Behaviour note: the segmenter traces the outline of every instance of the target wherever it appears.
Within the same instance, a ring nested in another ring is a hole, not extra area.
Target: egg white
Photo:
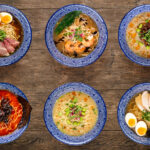
[[[11,23],[13,19],[12,15],[9,13],[5,12],[1,12],[0,15],[0,23],[2,19],[1,18],[5,16],[10,16],[11,20],[7,23]]]
[[[137,123],[137,119],[135,115],[132,113],[127,113],[125,117],[125,121],[126,123],[130,128],[134,128],[135,127]],[[129,126],[128,121],[129,123],[129,119],[134,119],[135,121],[135,126],[131,127],[132,126]]]
[[[136,125],[135,130],[136,134],[140,136],[145,136],[146,132],[144,135],[140,135],[137,130],[138,130],[138,128],[142,127],[146,129],[147,132],[147,126],[145,122],[143,121],[139,121]]]

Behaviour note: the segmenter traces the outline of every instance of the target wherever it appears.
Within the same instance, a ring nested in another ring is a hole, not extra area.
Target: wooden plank
[[[26,0],[13,0],[11,3],[10,0],[1,0],[1,3],[6,4],[10,4],[20,9],[37,8],[59,8],[65,5],[72,4],[84,4],[94,8],[119,8],[119,9],[123,7],[128,9],[129,8],[135,7],[135,5],[148,4],[149,4],[149,0],[143,0],[145,1],[139,0],[135,0],[121,1],[121,2],[118,0],[96,0],[90,1],[92,0],[70,0],[54,0],[56,1],[50,0],[43,0],[41,4],[41,0],[34,0],[30,1]]]
[[[24,133],[22,137],[12,143],[5,145],[1,145],[2,150],[9,150],[7,149],[16,150],[31,150],[36,149],[49,150],[80,150],[99,150],[103,149],[102,150],[114,149],[129,150],[129,149],[136,150],[148,150],[149,147],[147,146],[143,146],[139,144],[137,144],[133,142],[128,138],[120,131],[103,131],[96,139],[89,143],[85,145],[81,146],[74,146],[76,147],[66,145],[60,142],[55,139],[44,129],[43,131],[36,130],[32,131],[31,129],[29,132],[29,130]]]

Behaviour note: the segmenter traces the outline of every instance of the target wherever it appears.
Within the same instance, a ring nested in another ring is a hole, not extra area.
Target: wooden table
[[[139,5],[150,3],[150,0],[76,0],[0,0],[0,4],[8,4],[16,7],[22,11],[27,17],[32,26],[33,36],[31,47],[25,57],[15,64],[5,67],[0,67],[0,82],[7,82],[13,84],[19,88],[25,93],[33,108],[31,119],[28,129],[23,134],[20,138],[11,143],[3,145],[0,145],[0,150],[80,150],[112,150],[125,150],[150,149],[148,146],[138,145],[125,136],[118,125],[117,116],[117,107],[121,97],[127,89],[136,84],[143,82],[150,82],[150,68],[138,65],[132,62],[124,55],[119,46],[118,41],[118,27],[121,20],[125,14],[127,12],[132,8]],[[44,37],[45,31],[45,27],[50,16],[59,8],[65,5],[73,3],[78,3],[87,5],[93,8],[102,15],[108,27],[109,37],[107,46],[102,56],[94,64],[81,68],[70,68],[62,65],[57,62],[50,56],[46,46]],[[63,84],[69,82],[74,82],[82,82],[88,84],[98,90],[104,99],[107,107],[107,120],[104,129],[98,137],[93,141],[85,145],[77,147],[69,146],[59,142],[48,133],[43,120],[43,112],[44,104],[48,96],[54,89]]]

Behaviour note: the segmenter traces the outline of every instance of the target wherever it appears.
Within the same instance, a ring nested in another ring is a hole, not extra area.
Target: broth
[[[60,131],[68,135],[75,136],[79,136],[85,134],[91,130],[93,128],[97,121],[98,115],[98,110],[95,101],[88,95],[84,93],[77,91],[72,91],[61,96],[56,102],[53,109],[53,118],[54,122]]]

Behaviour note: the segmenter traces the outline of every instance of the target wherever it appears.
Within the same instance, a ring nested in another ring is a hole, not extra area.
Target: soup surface
[[[96,46],[98,42],[99,36],[99,32],[96,24],[93,20],[92,18],[91,18],[87,15],[79,11],[74,11],[70,13],[69,13],[60,19],[56,25],[54,29],[54,33],[53,36],[54,42],[58,50],[65,55],[71,57],[75,58],[82,57],[86,56],[92,52]]]
[[[98,117],[98,113],[97,106],[94,100],[88,95],[84,93],[77,91],[72,91],[61,96],[56,102],[53,109],[53,118],[54,122],[60,131],[68,135],[75,136],[79,136],[85,134],[91,130],[94,126],[96,123]]]
[[[138,55],[142,57],[149,58],[150,58],[150,12],[144,12],[134,17],[128,25],[126,32],[126,38],[128,45],[133,52]]]

